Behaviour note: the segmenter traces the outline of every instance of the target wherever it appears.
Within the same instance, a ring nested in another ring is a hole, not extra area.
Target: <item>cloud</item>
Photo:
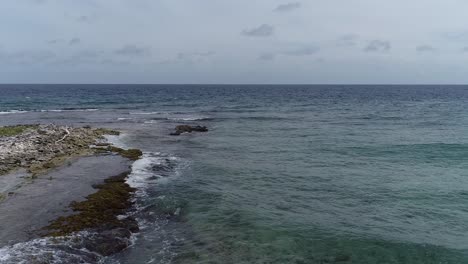
[[[205,58],[203,57],[208,57],[213,55],[216,53],[212,52],[183,52],[177,54],[177,59],[182,60],[199,60]]]
[[[416,51],[421,52],[435,52],[436,50],[433,46],[429,45],[421,45],[416,47]]]
[[[445,38],[451,41],[459,42],[463,41],[464,42],[468,40],[468,31],[456,31],[452,32],[447,32],[442,35]]]
[[[96,63],[103,53],[104,52],[93,50],[84,50],[76,53],[68,57],[60,59],[55,62],[55,64],[61,65],[65,65],[74,66],[81,64],[92,64]]]
[[[52,45],[55,44],[56,44],[62,41],[62,39],[54,39],[47,41],[47,43]]]
[[[146,47],[139,47],[135,45],[126,45],[121,48],[116,50],[115,49],[115,54],[125,56],[146,56],[150,55],[150,48]]]
[[[319,50],[319,48],[314,46],[309,46],[307,47],[303,47],[298,49],[286,51],[282,53],[282,54],[290,56],[307,56],[312,55],[318,52]]]
[[[76,45],[80,43],[81,41],[81,39],[79,38],[72,38],[69,42],[70,47],[72,45]]]
[[[389,41],[379,40],[371,40],[373,41],[369,41],[368,45],[364,48],[364,51],[367,52],[386,52],[390,51],[391,47],[391,43]]]
[[[462,48],[462,52],[468,52],[468,46],[466,46]]]
[[[263,53],[265,54],[261,54],[258,58],[258,60],[265,61],[271,61],[275,59],[276,55],[277,54],[271,53]]]
[[[2,63],[19,64],[25,65],[40,64],[49,62],[57,56],[54,52],[47,50],[32,50],[30,51],[22,51],[10,53],[0,53],[0,59]]]
[[[29,0],[29,2],[36,4],[41,4],[46,3],[47,0]]]
[[[276,12],[287,12],[292,11],[301,7],[301,3],[297,2],[290,2],[292,3],[282,4],[278,6],[273,10]]]
[[[158,64],[162,64],[183,63],[191,64],[204,61],[207,58],[212,56],[216,54],[215,52],[209,51],[207,52],[181,52],[176,55],[174,59],[169,59],[158,62]]]
[[[252,37],[267,37],[273,35],[274,31],[274,27],[270,25],[266,24],[263,24],[258,27],[250,29],[245,29],[247,30],[242,31],[242,35]]]
[[[83,15],[78,17],[77,16],[76,21],[80,22],[87,23],[91,22],[92,18],[89,16]]]
[[[120,66],[126,66],[131,64],[131,62],[129,61],[116,60],[110,59],[104,59],[98,62],[99,63],[103,65]]]
[[[342,47],[349,47],[356,46],[359,39],[359,36],[354,34],[348,34],[342,36],[337,39],[337,46]]]

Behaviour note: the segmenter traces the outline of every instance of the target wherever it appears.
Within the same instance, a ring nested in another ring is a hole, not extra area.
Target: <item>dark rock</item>
[[[334,261],[337,262],[347,262],[351,260],[351,256],[346,254],[340,254],[336,256]]]
[[[104,256],[109,256],[116,253],[120,252],[129,246],[129,242],[128,238],[131,236],[131,232],[127,229],[123,228],[115,228],[117,229],[108,230],[101,232],[95,237],[91,239],[85,241],[84,246],[87,249],[93,252],[95,252]]]
[[[202,132],[208,132],[208,130],[206,126],[202,126],[196,125],[198,126],[183,125],[179,125],[175,127],[175,132],[170,133],[170,135],[174,136],[178,136],[182,134],[183,133]]]
[[[120,221],[124,224],[124,225],[126,229],[127,229],[133,233],[139,232],[139,228],[138,223],[135,218],[131,217],[128,217]]]

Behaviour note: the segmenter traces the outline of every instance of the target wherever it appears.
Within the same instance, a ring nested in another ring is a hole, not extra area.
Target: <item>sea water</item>
[[[23,123],[49,123],[102,126],[119,129],[125,132],[113,141],[126,147],[139,148],[144,152],[143,158],[134,164],[128,183],[137,188],[134,213],[141,227],[130,248],[112,257],[100,260],[105,263],[428,263],[468,263],[468,86],[361,86],[209,85],[1,85],[0,90],[0,125]],[[177,137],[167,135],[179,124],[206,125],[210,130],[206,133],[183,134]],[[0,248],[0,262],[6,262],[15,248]]]

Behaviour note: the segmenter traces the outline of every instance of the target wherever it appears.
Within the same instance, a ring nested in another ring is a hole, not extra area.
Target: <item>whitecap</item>
[[[88,109],[48,109],[40,110],[40,112],[92,112],[100,110],[96,108],[90,108]]]
[[[131,112],[128,114],[133,115],[151,115],[162,114],[166,114],[168,113],[160,112]]]
[[[161,120],[148,120],[143,122],[145,123],[143,124],[155,124],[159,122]]]
[[[103,257],[98,254],[83,248],[82,243],[84,239],[90,239],[93,234],[88,232],[79,232],[72,235],[64,237],[46,238],[34,239],[26,242],[22,242],[0,248],[0,263],[4,264],[17,263],[25,264],[34,262],[47,263],[85,263],[96,262]]]
[[[206,117],[190,116],[188,117],[172,117],[168,118],[168,120],[177,121],[196,121],[207,120],[210,118]]]
[[[6,111],[0,111],[0,115],[13,114],[17,114],[26,113],[29,111],[19,110],[10,110]]]

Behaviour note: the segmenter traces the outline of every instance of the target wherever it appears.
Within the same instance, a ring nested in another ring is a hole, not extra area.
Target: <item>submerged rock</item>
[[[103,256],[109,256],[122,251],[130,245],[130,239],[131,233],[128,229],[122,228],[114,228],[116,229],[106,230],[99,233],[90,239],[84,241],[84,247],[90,251],[95,252]]]
[[[183,133],[202,132],[208,132],[208,130],[206,126],[202,126],[196,125],[198,126],[183,125],[179,125],[175,127],[175,132],[170,133],[170,135],[177,136],[182,134]]]

